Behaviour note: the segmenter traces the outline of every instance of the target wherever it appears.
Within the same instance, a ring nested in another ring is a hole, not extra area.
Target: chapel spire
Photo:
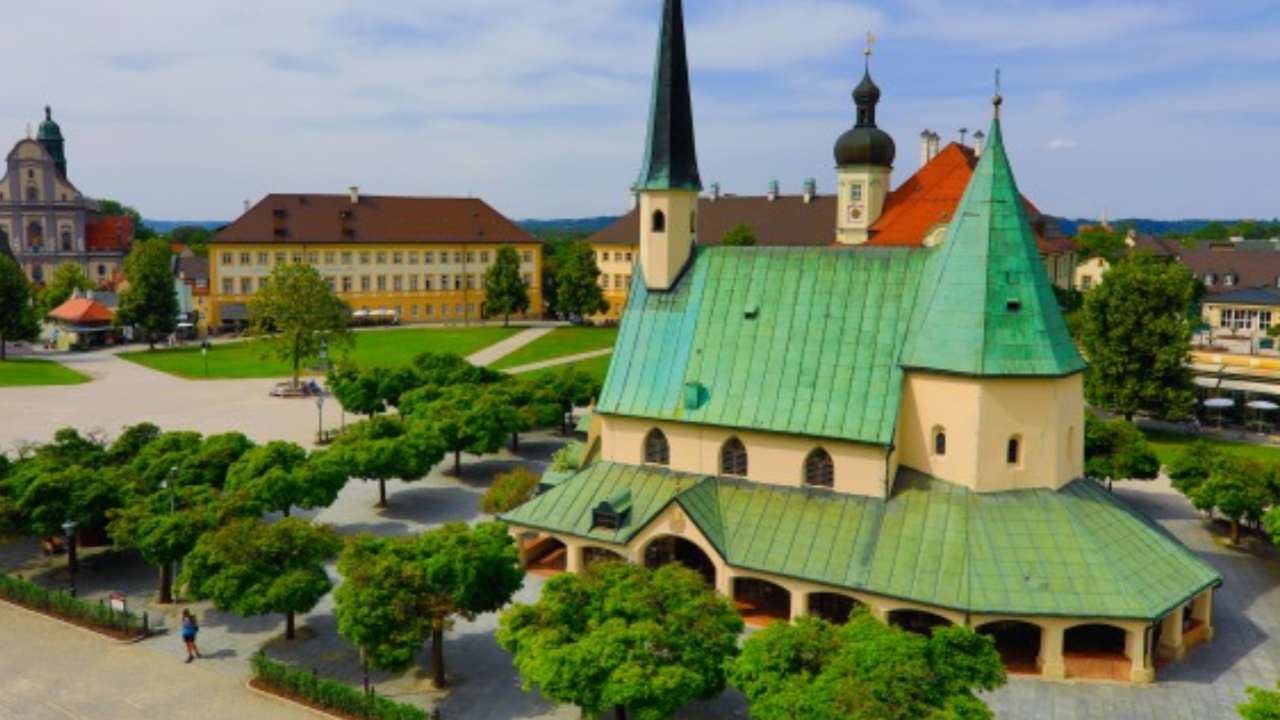
[[[638,190],[702,190],[697,163],[682,5],[681,0],[664,0],[661,28],[655,66],[646,149],[638,184]]]

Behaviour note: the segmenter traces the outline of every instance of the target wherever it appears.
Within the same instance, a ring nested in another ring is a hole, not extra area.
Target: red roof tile
[[[86,247],[91,252],[127,251],[134,236],[133,222],[129,217],[104,216],[96,219],[86,226]]]
[[[110,309],[95,301],[87,298],[71,298],[50,312],[48,317],[79,325],[110,323],[114,316]]]

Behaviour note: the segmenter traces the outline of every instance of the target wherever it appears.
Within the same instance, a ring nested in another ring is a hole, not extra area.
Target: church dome
[[[51,107],[45,106],[45,120],[39,125],[37,139],[41,141],[58,140],[63,139],[59,125],[51,118]]]
[[[887,167],[892,165],[896,156],[896,144],[890,135],[876,126],[875,111],[881,96],[881,91],[871,78],[868,70],[853,92],[853,98],[857,107],[857,124],[840,136],[835,145],[834,153],[837,166],[870,165]]]

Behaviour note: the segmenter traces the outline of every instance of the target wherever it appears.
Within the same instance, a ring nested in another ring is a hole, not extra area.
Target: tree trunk
[[[569,412],[565,411],[562,414],[562,430],[561,435],[568,435],[568,422]]]
[[[285,636],[286,640],[295,640],[295,613],[291,611],[286,613],[286,625]]]
[[[160,564],[159,575],[159,584],[158,593],[159,603],[164,604],[170,604],[173,602],[172,589],[172,581],[171,577],[172,571],[172,567],[171,563],[165,562]]]
[[[460,457],[461,453],[459,449],[454,451],[455,467],[455,476],[461,479],[462,475],[461,461]]]
[[[510,314],[509,313],[504,316],[504,327],[509,327]]]
[[[1233,546],[1239,544],[1239,520],[1233,517],[1231,520],[1230,541]]]
[[[511,453],[519,453],[519,434],[513,431],[511,442]]]
[[[615,708],[615,720],[627,720],[627,715],[625,706],[617,705]]]
[[[387,508],[386,489],[386,480],[381,478],[378,480],[379,486],[379,501],[376,507],[382,508]]]
[[[291,517],[291,505],[287,505],[283,511],[283,518],[287,518]]]
[[[6,340],[3,334],[0,334],[0,361],[3,361],[7,359],[6,348]]]
[[[432,658],[431,660],[434,686],[439,689],[446,686],[446,681],[443,650],[443,625],[435,625],[432,631]]]

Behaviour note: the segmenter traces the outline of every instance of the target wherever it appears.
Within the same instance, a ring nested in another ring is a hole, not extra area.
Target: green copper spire
[[[64,139],[57,123],[52,120],[50,106],[45,106],[45,119],[38,127],[37,140],[51,155],[60,174],[65,178],[67,166],[64,145]]]
[[[923,314],[906,345],[901,363],[904,367],[975,376],[1064,376],[1082,371],[1086,367],[1070,335],[1045,270],[1003,144],[997,94],[996,111],[986,147],[947,232],[943,245],[932,260],[934,267],[922,284],[920,309]]]
[[[646,151],[637,186],[637,190],[701,190],[702,186],[697,165],[682,6],[681,0],[664,0],[662,24],[658,47],[653,85]]]

